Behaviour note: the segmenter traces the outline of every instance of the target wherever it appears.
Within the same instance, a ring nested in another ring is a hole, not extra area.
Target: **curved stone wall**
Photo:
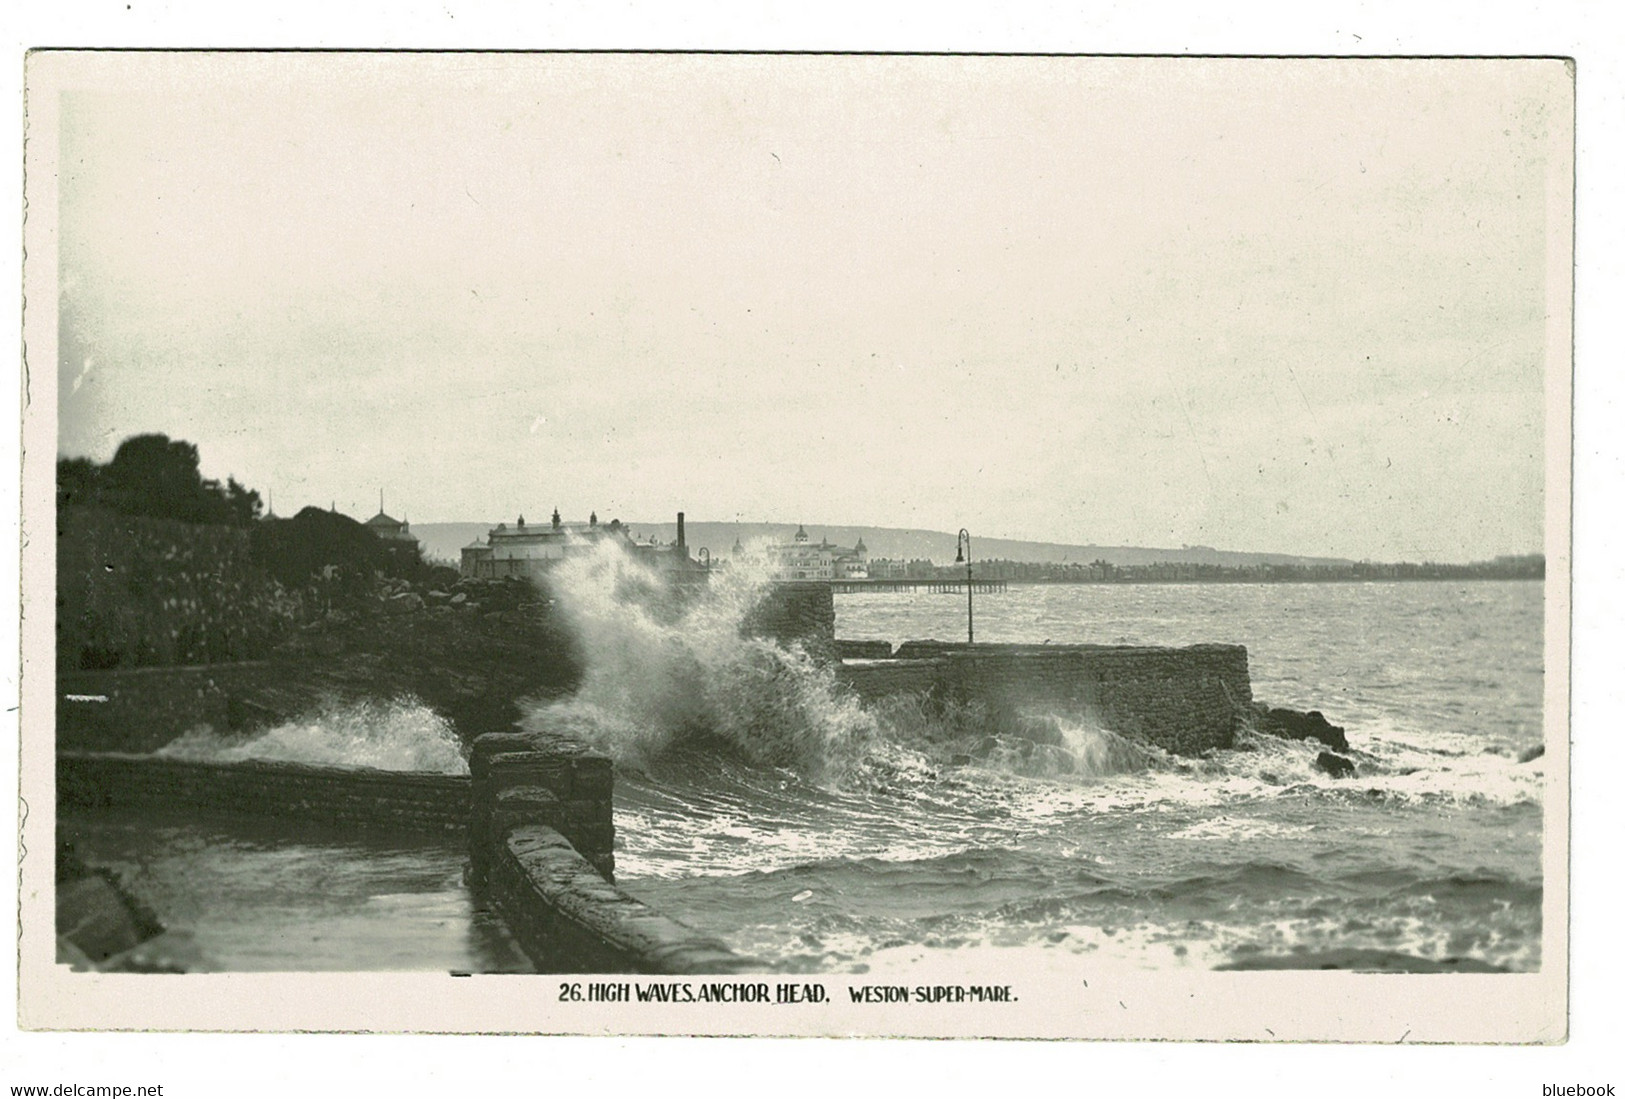
[[[684,974],[735,973],[757,969],[756,963],[731,952],[722,944],[656,912],[607,881],[561,834],[544,825],[520,825],[507,830],[487,860],[485,890],[507,927],[541,972]]]

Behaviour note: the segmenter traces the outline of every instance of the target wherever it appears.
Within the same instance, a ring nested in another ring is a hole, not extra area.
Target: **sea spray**
[[[973,745],[971,753],[974,765],[1027,777],[1086,783],[1132,773],[1169,767],[1169,757],[1159,749],[1127,739],[1109,730],[1051,713],[1021,716],[1016,733],[984,736]]]
[[[651,771],[697,752],[723,750],[756,765],[790,768],[804,778],[830,786],[894,787],[902,774],[926,778],[930,767],[970,755],[977,766],[1037,777],[1088,779],[1148,767],[1157,754],[1108,730],[1047,713],[994,715],[985,705],[901,694],[865,705],[838,685],[833,669],[796,646],[745,636],[742,627],[769,589],[772,555],[756,548],[715,571],[706,586],[676,590],[618,545],[605,541],[561,563],[548,577],[556,608],[570,624],[585,671],[574,697],[534,705],[522,722],[528,730],[561,730],[586,741],[629,769]]]
[[[625,766],[647,770],[684,751],[719,746],[759,765],[789,767],[812,781],[838,786],[860,775],[879,734],[874,719],[857,700],[839,691],[833,672],[796,647],[741,635],[744,618],[768,590],[772,564],[764,552],[748,553],[711,574],[711,584],[678,592],[616,544],[607,541],[560,564],[548,577],[556,606],[573,628],[585,673],[573,698],[534,705],[521,723],[530,730],[561,729],[587,741]]]
[[[1167,755],[1156,747],[1126,738],[1112,731],[1092,724],[1073,721],[1047,714],[1045,719],[1052,723],[1062,738],[1062,745],[1072,761],[1073,773],[1081,777],[1098,778],[1138,771],[1166,765]]]
[[[1134,799],[1199,804],[1251,791],[1266,795],[1303,784],[1338,791],[1349,785],[1319,772],[1307,746],[1243,730],[1234,749],[1183,760],[1076,714],[991,712],[986,705],[903,694],[864,704],[841,688],[832,669],[794,646],[742,635],[742,624],[769,589],[772,567],[767,554],[749,554],[712,573],[710,584],[677,594],[651,569],[607,541],[561,563],[548,579],[557,610],[571,626],[584,669],[582,685],[572,698],[532,705],[521,723],[531,730],[561,730],[586,741],[630,770],[654,773],[682,766],[682,760],[720,751],[754,765],[784,768],[823,786],[894,790],[931,782],[934,769],[955,765],[1086,786],[1123,779]],[[1364,785],[1390,787],[1401,796],[1439,787],[1382,754],[1359,753]],[[1474,773],[1499,767],[1519,784],[1508,800],[1517,800],[1539,781],[1538,768],[1495,758],[1478,763]]]
[[[224,761],[275,760],[341,767],[363,767],[394,771],[418,771],[451,774],[468,774],[462,747],[448,721],[416,699],[408,696],[388,701],[331,702],[293,721],[245,737],[224,736],[203,725],[160,748],[156,754],[176,758]]]

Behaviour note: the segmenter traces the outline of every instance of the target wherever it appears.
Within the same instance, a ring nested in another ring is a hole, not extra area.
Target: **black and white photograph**
[[[25,884],[19,1009],[39,1026],[451,1030],[1554,1042],[1567,1034],[1569,490],[1575,75],[1563,59],[634,52],[39,52],[28,64],[24,638]]]

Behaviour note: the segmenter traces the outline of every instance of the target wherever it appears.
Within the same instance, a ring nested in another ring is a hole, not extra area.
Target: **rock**
[[[1525,750],[1518,755],[1518,763],[1526,763],[1542,757],[1545,751],[1544,744]]]
[[[164,932],[164,926],[150,908],[130,893],[110,869],[88,867],[75,852],[71,839],[59,835],[57,842],[56,875],[56,931],[60,958],[79,967],[99,967],[113,956],[129,950]]]
[[[949,766],[954,767],[966,766],[972,763],[973,759],[971,755],[964,753],[954,753],[949,762]]]
[[[468,602],[468,597],[466,592],[459,591],[450,596],[450,604],[454,606],[460,606]]]
[[[416,612],[424,608],[424,601],[422,597],[413,592],[405,592],[393,596],[386,602],[385,607],[390,614],[396,615]]]
[[[1259,731],[1282,738],[1298,740],[1315,739],[1332,749],[1345,752],[1349,750],[1344,728],[1330,724],[1319,710],[1305,713],[1283,708],[1267,708],[1262,710],[1258,724]]]
[[[443,603],[449,600],[450,597],[448,593],[440,590],[431,590],[426,593],[426,598],[429,602],[436,603]]]
[[[1334,778],[1348,777],[1354,775],[1356,770],[1354,762],[1349,758],[1327,751],[1323,751],[1318,754],[1315,763],[1316,767]]]

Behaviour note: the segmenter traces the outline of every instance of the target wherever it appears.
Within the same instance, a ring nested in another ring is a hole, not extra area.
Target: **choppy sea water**
[[[978,640],[1173,644],[1224,641],[1248,646],[1255,696],[1276,705],[1319,709],[1347,729],[1359,777],[1335,781],[1312,768],[1316,748],[1262,737],[1196,760],[1128,750],[1111,730],[1061,722],[1065,769],[998,752],[969,766],[950,766],[951,737],[907,704],[872,712],[839,692],[831,675],[801,655],[738,634],[766,572],[737,570],[679,615],[645,601],[651,585],[633,563],[604,552],[570,564],[554,587],[577,631],[588,674],[577,698],[534,705],[526,723],[567,729],[617,758],[617,877],[633,894],[780,970],[893,973],[978,951],[1033,952],[1094,967],[1346,966],[1538,969],[1540,964],[1542,760],[1517,761],[1541,741],[1542,584],[1532,583],[1016,587],[976,599]],[[527,965],[502,928],[466,892],[461,843],[380,841],[273,826],[154,820],[96,812],[65,820],[82,857],[110,867],[175,930],[196,940],[196,969],[521,971]],[[450,727],[423,706],[408,701],[335,708],[240,741],[192,734],[166,750],[201,758],[274,758],[403,769],[464,770]],[[923,593],[837,596],[839,635],[892,640],[961,637],[964,597]]]
[[[1414,582],[1410,584],[1033,586],[977,597],[977,640],[1169,644],[1236,642],[1248,646],[1255,696],[1272,704],[1319,710],[1346,729],[1360,775],[1339,781],[1313,769],[1316,747],[1259,737],[1199,761],[1154,755],[1139,766],[1099,750],[1111,731],[1073,727],[1065,732],[1078,766],[1067,775],[1018,774],[996,760],[957,768],[915,751],[882,720],[860,781],[813,781],[795,764],[766,765],[702,743],[682,743],[616,784],[621,884],[660,908],[783,970],[880,971],[930,963],[941,952],[999,948],[1077,954],[1096,967],[1326,966],[1531,970],[1540,967],[1543,760],[1517,761],[1542,739],[1542,584]],[[964,598],[920,592],[837,596],[838,633],[845,638],[963,637]]]

